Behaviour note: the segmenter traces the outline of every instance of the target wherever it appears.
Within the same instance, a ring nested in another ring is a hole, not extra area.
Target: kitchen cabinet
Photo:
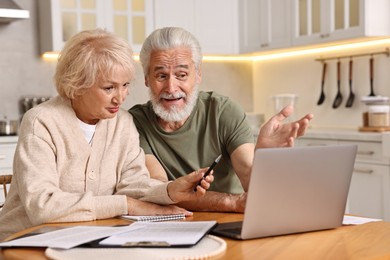
[[[189,31],[197,38],[201,45],[203,54],[238,54],[238,0],[200,0],[188,0],[184,1],[178,0],[155,0],[154,4],[155,10],[155,28],[170,27],[181,27]]]
[[[13,163],[13,159],[16,148],[17,142],[17,137],[15,136],[2,136],[4,137],[0,137],[0,175],[12,174]],[[0,188],[0,205],[4,203],[5,198],[4,197],[3,187],[1,185]]]
[[[390,198],[390,192],[389,185],[390,181],[389,176],[389,166],[385,165],[370,164],[357,162],[355,165],[349,193],[348,211],[353,214],[383,219],[389,222],[390,218],[389,210]]]
[[[151,33],[154,28],[153,9],[153,0],[51,0],[38,0],[39,15],[40,39],[41,53],[48,52],[59,52],[67,40],[75,34],[83,30],[93,29],[99,27],[111,31],[127,40],[131,45],[135,52],[139,52],[143,42],[147,35]]]
[[[193,33],[200,43],[204,54],[242,54],[300,46],[333,42],[371,36],[390,36],[390,24],[387,17],[390,12],[390,3],[386,0],[189,0],[183,1],[175,0],[38,0],[41,52],[57,52],[61,50],[66,40],[79,31],[99,27],[112,31],[126,39],[133,46],[134,52],[138,54],[144,40],[154,29],[169,26],[182,27]]]
[[[341,144],[356,144],[358,148],[357,154],[348,197],[347,209],[347,213],[363,216],[383,219],[390,222],[390,159],[382,154],[383,149],[381,140],[372,141],[374,140],[365,141],[360,138],[357,140],[345,140],[342,138],[332,138],[328,139],[303,137],[297,140],[296,145],[299,146],[324,145]]]
[[[371,36],[390,36],[390,24],[389,22],[390,4],[388,0],[293,0],[292,15],[293,19],[292,26],[292,43],[295,47],[297,45],[318,44]]]
[[[384,157],[382,151],[382,142],[360,142],[355,142],[358,146],[357,156],[350,188],[349,197],[348,209],[350,213],[377,218],[380,218],[389,221],[390,219],[390,165],[389,158]],[[353,143],[350,141],[339,141],[340,144],[347,143]]]
[[[289,47],[291,44],[290,30],[291,10],[289,0],[213,0],[206,1],[188,0],[184,2],[179,0],[165,0],[163,1],[155,0],[155,22],[156,28],[171,26],[181,27],[191,32],[199,41],[201,45],[203,54],[237,54],[255,52],[285,47]]]
[[[240,52],[242,53],[264,51],[279,48],[291,47],[291,0],[244,0],[240,2],[240,9],[239,16],[241,25],[239,29],[240,35]]]
[[[167,0],[161,1],[155,0],[155,22],[156,28],[168,26],[176,26],[185,28],[194,34],[200,42],[205,54],[240,54],[258,52],[277,49],[327,43],[366,37],[390,36],[390,24],[387,19],[390,12],[390,3],[386,0],[244,0],[211,0],[207,1],[201,0]]]

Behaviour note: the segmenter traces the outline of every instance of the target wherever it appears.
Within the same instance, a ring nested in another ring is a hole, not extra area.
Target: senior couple
[[[156,30],[145,40],[140,55],[140,60],[144,70],[145,84],[150,93],[150,101],[142,105],[136,105],[127,112],[119,108],[128,95],[128,89],[135,77],[135,66],[130,46],[123,40],[109,32],[99,29],[80,32],[69,40],[60,54],[54,78],[58,96],[30,110],[24,115],[20,129],[13,167],[13,178],[8,196],[0,214],[0,240],[18,231],[44,223],[86,221],[108,218],[127,214],[140,215],[183,213],[190,217],[192,211],[213,211],[244,212],[246,197],[255,148],[292,147],[295,138],[304,134],[312,115],[308,114],[296,122],[283,124],[283,120],[293,113],[293,108],[288,106],[270,119],[260,130],[257,142],[253,143],[253,136],[243,110],[232,100],[214,92],[201,92],[198,88],[202,81],[201,68],[202,58],[201,47],[193,35],[183,29],[170,27]],[[222,159],[209,176],[204,177],[207,168],[222,153]]]

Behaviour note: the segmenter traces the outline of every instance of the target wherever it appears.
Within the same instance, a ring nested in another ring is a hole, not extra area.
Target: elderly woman
[[[0,215],[0,240],[13,233],[43,223],[85,221],[108,218],[126,214],[136,215],[184,213],[188,216],[192,213],[171,204],[181,201],[192,200],[204,195],[213,180],[213,175],[202,179],[206,169],[201,169],[175,181],[166,183],[151,179],[145,164],[144,152],[139,145],[139,137],[131,115],[120,108],[128,93],[129,84],[134,78],[135,72],[131,49],[125,41],[104,30],[97,29],[79,33],[67,42],[58,61],[55,78],[58,96],[30,110],[24,115],[21,125],[14,160],[14,173],[10,191]],[[200,180],[202,185],[196,186]]]

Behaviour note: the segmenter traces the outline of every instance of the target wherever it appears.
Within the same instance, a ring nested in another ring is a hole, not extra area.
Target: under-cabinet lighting
[[[58,52],[47,52],[43,53],[42,57],[44,60],[51,61],[55,60],[55,62],[58,58],[59,54]]]
[[[7,22],[13,21],[15,19],[26,19],[30,18],[30,14],[28,10],[15,9],[11,8],[0,8],[0,20]]]
[[[304,55],[321,53],[335,51],[349,50],[357,48],[368,47],[374,47],[377,45],[390,44],[390,38],[375,40],[369,41],[350,43],[331,46],[326,46],[313,48],[309,48],[296,50],[283,50],[275,52],[269,53],[258,53],[250,55],[227,55],[223,56],[213,55],[203,55],[203,61],[213,61],[217,62],[232,61],[256,61],[285,58]],[[44,60],[58,60],[58,53],[54,52],[47,52],[42,55]],[[135,60],[139,60],[139,55],[134,55]]]
[[[250,56],[238,55],[232,56],[234,55],[218,56],[208,55],[204,55],[203,57],[203,61],[207,61],[211,62],[216,61],[214,62],[232,61],[253,61],[255,57],[256,56]]]
[[[326,46],[322,47],[312,48],[297,50],[293,50],[291,51],[268,54],[253,56],[253,61],[257,61],[274,59],[291,57],[295,56],[299,56],[311,54],[322,54],[327,52],[338,51],[348,50],[349,51],[356,49],[367,47],[374,47],[379,45],[390,44],[390,39],[380,39],[382,40],[377,40],[362,42],[343,44],[331,46]]]

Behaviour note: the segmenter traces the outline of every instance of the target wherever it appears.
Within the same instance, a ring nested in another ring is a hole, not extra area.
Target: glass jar
[[[360,99],[365,105],[365,110],[363,113],[363,127],[385,127],[389,126],[389,124],[388,119],[389,121],[388,115],[385,114],[389,114],[388,110],[389,104],[389,97],[383,96],[364,96]],[[370,114],[372,114],[371,119],[370,121]]]
[[[388,105],[372,105],[368,106],[368,121],[369,127],[386,127],[390,126],[390,120],[389,116],[390,106]]]
[[[278,113],[285,107],[288,105],[292,105],[294,108],[294,113],[287,118],[286,118],[284,122],[287,123],[294,121],[295,121],[295,115],[297,114],[296,107],[298,96],[295,94],[277,94],[279,95],[272,96],[273,102],[273,115],[277,114]]]

